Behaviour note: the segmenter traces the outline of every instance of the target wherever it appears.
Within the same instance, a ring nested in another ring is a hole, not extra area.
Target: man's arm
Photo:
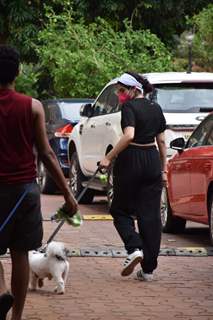
[[[48,170],[55,182],[63,193],[66,204],[66,208],[71,215],[75,214],[77,210],[77,203],[70,190],[67,183],[63,173],[61,169],[56,156],[49,143],[46,132],[45,123],[45,116],[43,108],[41,102],[35,99],[32,99],[32,110],[34,121],[35,138],[36,142],[36,147],[38,154],[39,158],[41,159],[45,166]]]

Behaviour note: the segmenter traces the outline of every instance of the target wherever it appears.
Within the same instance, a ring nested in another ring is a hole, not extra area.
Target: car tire
[[[110,209],[113,197],[113,166],[110,166],[109,170],[108,168],[107,177],[107,195],[108,209]]]
[[[177,217],[173,216],[171,207],[169,202],[167,189],[165,188],[164,187],[162,191],[161,202],[161,215],[162,231],[165,233],[171,233],[175,234],[176,233],[180,233],[184,231],[186,223],[186,220],[179,217]]]
[[[88,180],[88,178],[84,176],[80,168],[78,157],[76,152],[73,152],[72,156],[71,154],[69,173],[69,182],[70,188],[76,198],[78,198],[78,197],[84,188],[81,183]],[[80,200],[79,203],[82,204],[91,204],[93,200],[94,196],[94,190],[90,189],[88,189],[84,194]]]
[[[213,190],[212,190],[209,198],[208,207],[209,224],[209,231],[210,241],[213,246]]]
[[[37,169],[38,173],[37,177],[37,181],[39,185],[41,193],[46,194],[54,194],[58,188],[54,181],[48,172],[43,163],[44,162],[39,161],[38,164]]]

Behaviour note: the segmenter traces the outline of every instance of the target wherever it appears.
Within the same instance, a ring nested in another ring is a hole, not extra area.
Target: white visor
[[[127,86],[135,87],[143,93],[143,87],[141,83],[137,81],[134,77],[127,73],[122,74],[118,79],[118,83],[119,82]]]

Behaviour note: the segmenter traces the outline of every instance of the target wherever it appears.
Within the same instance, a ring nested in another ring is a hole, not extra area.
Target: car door
[[[189,154],[189,150],[186,149],[182,152],[175,155],[173,159],[169,160],[169,190],[170,204],[173,211],[177,214],[181,215],[184,213],[189,211],[190,203],[191,199],[190,198],[190,177],[189,173],[191,165],[191,160]]]
[[[206,216],[207,210],[207,198],[208,182],[211,174],[212,164],[212,160],[213,156],[212,154],[213,148],[211,147],[213,142],[213,115],[211,115],[200,125],[194,133],[189,140],[188,145],[191,149],[190,150],[190,155],[192,160],[192,164],[190,169],[191,191],[191,215],[198,217]]]
[[[106,139],[105,139],[107,132],[107,126],[109,126],[108,120],[108,116],[107,116],[109,112],[107,108],[107,98],[111,91],[108,85],[102,92],[97,99],[93,107],[93,115],[85,120],[81,132],[82,157],[83,161],[84,170],[88,172],[88,174],[93,173],[97,168],[97,162],[100,161],[105,154],[106,147],[105,144]]]

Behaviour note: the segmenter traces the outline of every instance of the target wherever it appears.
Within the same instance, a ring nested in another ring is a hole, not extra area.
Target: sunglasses
[[[115,94],[117,95],[125,92],[129,89],[123,87],[119,87],[115,89]]]

